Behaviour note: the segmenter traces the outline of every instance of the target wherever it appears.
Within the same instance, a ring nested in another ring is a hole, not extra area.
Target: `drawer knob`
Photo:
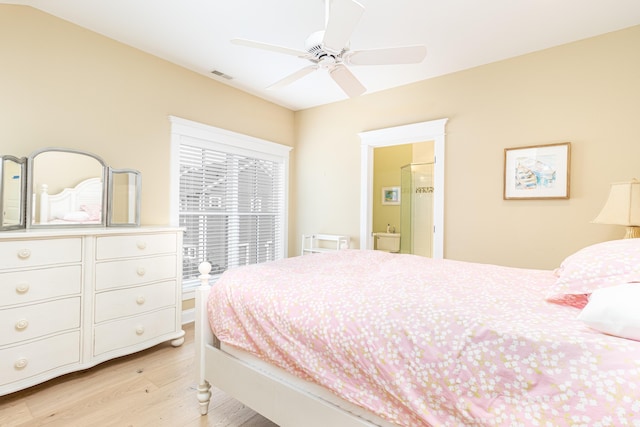
[[[136,327],[136,334],[140,336],[143,335],[145,331],[143,326],[140,325]]]
[[[146,245],[147,246],[145,241],[138,241],[136,245],[137,245],[138,249],[142,250],[146,249]]]
[[[141,277],[145,275],[146,273],[146,271],[144,267],[139,267],[138,266],[137,271],[138,276],[142,276]]]
[[[14,366],[17,369],[22,369],[26,367],[28,363],[28,360],[25,358],[20,358],[15,361]]]
[[[28,292],[29,288],[30,287],[28,283],[21,283],[16,286],[16,292],[20,294],[24,294]]]
[[[30,249],[25,248],[18,250],[17,256],[21,259],[26,259],[30,257],[31,253]]]
[[[146,300],[145,300],[144,296],[141,295],[137,297],[136,302],[138,305],[142,305],[144,304]]]
[[[22,319],[18,321],[17,321],[15,325],[15,329],[18,330],[23,330],[27,328],[28,326],[28,322],[26,319]]]

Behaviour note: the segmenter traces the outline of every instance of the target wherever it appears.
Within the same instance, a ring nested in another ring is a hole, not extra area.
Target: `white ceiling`
[[[324,29],[324,0],[15,0],[2,3],[28,5],[225,83],[294,110],[299,110],[348,98],[323,70],[319,70],[282,89],[266,90],[267,86],[310,64],[306,59],[231,44],[231,38],[244,38],[304,50],[304,41],[311,32]],[[427,58],[422,63],[411,65],[355,66],[349,67],[370,93],[462,70],[635,25],[640,24],[640,0],[358,0],[366,9],[351,38],[351,50],[358,50],[419,44],[427,45]],[[213,69],[234,77],[229,80],[210,74]]]

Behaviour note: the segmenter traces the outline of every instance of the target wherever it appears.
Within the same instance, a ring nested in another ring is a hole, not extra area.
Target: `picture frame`
[[[570,199],[570,162],[571,146],[570,142],[543,145],[538,145],[510,148],[504,149],[503,200],[521,199]]]
[[[393,186],[391,187],[382,187],[382,205],[400,205],[400,186]]]

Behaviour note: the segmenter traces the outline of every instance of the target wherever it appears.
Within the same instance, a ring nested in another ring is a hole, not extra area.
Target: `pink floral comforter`
[[[608,336],[589,329],[575,318],[580,310],[545,302],[544,294],[555,279],[551,271],[520,269],[384,253],[377,251],[346,250],[332,253],[310,255],[227,271],[212,289],[208,303],[212,329],[220,340],[248,351],[299,376],[316,383],[400,426],[532,426],[640,426],[640,342]]]

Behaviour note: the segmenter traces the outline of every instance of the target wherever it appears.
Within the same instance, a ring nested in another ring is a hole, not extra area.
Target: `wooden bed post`
[[[208,344],[213,345],[213,335],[208,325],[207,310],[207,297],[211,287],[209,281],[210,278],[211,264],[207,262],[202,262],[199,267],[201,285],[195,290],[195,304],[196,308],[195,327],[196,359],[196,366],[198,385],[197,398],[199,402],[201,415],[206,415],[211,397],[210,384],[205,378],[205,351],[204,346]]]
[[[48,223],[49,221],[49,202],[48,185],[43,183],[41,187],[40,200],[40,213],[39,220],[41,224]]]

